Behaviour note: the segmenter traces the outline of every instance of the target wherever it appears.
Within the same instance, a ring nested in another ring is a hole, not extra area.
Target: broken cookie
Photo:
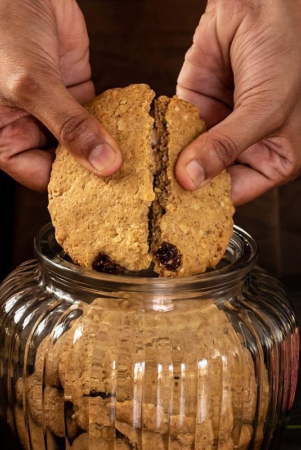
[[[154,263],[154,270],[161,276],[186,276],[204,272],[207,267],[215,267],[224,254],[232,234],[234,208],[230,199],[230,177],[225,170],[205,187],[194,192],[186,191],[177,183],[174,173],[175,165],[180,152],[205,130],[205,124],[199,117],[198,110],[195,106],[177,98],[160,97],[155,104],[155,120],[150,114],[154,93],[147,85],[140,84],[120,89],[108,90],[93,100],[87,107],[88,111],[95,116],[112,135],[120,147],[123,157],[122,166],[116,174],[103,178],[89,172],[62,146],[58,147],[49,185],[49,209],[55,230],[56,239],[73,261],[84,267],[111,274],[121,274],[127,271],[141,271],[150,268]]]

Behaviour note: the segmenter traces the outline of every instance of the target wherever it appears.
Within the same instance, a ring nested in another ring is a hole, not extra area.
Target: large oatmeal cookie
[[[109,273],[120,274],[127,270],[138,271],[154,266],[155,272],[162,276],[186,276],[203,272],[209,267],[215,267],[224,254],[232,233],[234,208],[230,199],[230,176],[224,171],[203,188],[193,192],[185,191],[175,179],[174,170],[178,156],[185,147],[205,130],[204,122],[199,118],[198,109],[193,105],[177,98],[160,97],[155,105],[155,120],[149,115],[154,93],[148,86],[140,84],[120,89],[111,89],[100,95],[86,107],[103,124],[116,140],[122,152],[123,162],[118,172],[112,176],[103,179],[89,172],[62,146],[58,147],[49,185],[49,208],[57,241],[76,263],[87,268]]]

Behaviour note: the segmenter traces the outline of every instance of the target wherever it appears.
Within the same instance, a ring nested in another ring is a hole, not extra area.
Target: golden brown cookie
[[[35,423],[42,426],[43,408],[43,389],[42,382],[33,374],[28,377],[25,381],[26,402],[30,413]]]
[[[115,175],[105,178],[98,177],[81,166],[63,147],[59,146],[49,185],[49,209],[56,234],[57,241],[76,263],[88,268],[110,273],[122,273],[127,270],[138,271],[149,268],[153,260],[155,264],[154,269],[160,276],[186,276],[204,272],[207,267],[215,267],[224,254],[232,233],[234,209],[230,199],[230,177],[225,171],[202,189],[192,192],[184,190],[177,182],[174,175],[175,164],[181,151],[205,130],[205,124],[199,117],[197,107],[177,98],[160,97],[155,106],[155,120],[149,115],[154,93],[147,85],[132,85],[126,88],[106,91],[89,104],[87,108],[107,129],[117,141],[123,156],[122,166]]]
[[[55,435],[60,437],[64,437],[65,433],[65,425],[64,421],[65,417],[64,410],[64,392],[57,389],[58,388],[46,386],[44,390],[43,403],[43,408],[47,426]]]
[[[177,98],[160,97],[156,103],[156,121],[158,145],[155,154],[156,165],[155,188],[156,198],[153,208],[153,223],[152,250],[155,261],[155,271],[164,276],[183,276],[197,274],[205,271],[207,267],[215,267],[224,254],[233,231],[233,222],[232,218],[234,210],[230,197],[230,191],[231,183],[229,174],[225,171],[204,187],[193,192],[184,190],[178,183],[174,174],[175,166],[179,155],[185,147],[205,131],[205,124],[199,117],[198,109],[193,105]]]
[[[118,173],[106,178],[96,176],[83,167],[62,147],[58,148],[49,185],[49,209],[56,232],[56,238],[59,243],[75,262],[85,267],[110,272],[115,272],[124,268],[136,271],[148,268],[151,261],[148,242],[148,216],[151,203],[154,199],[153,184],[153,174],[154,166],[151,146],[153,121],[149,114],[150,108],[154,93],[147,85],[133,85],[123,89],[114,89],[106,91],[88,105],[88,109],[103,125],[117,141],[123,156],[123,163]]]
[[[88,433],[82,433],[79,437],[75,439],[72,445],[71,449],[74,450],[109,450],[110,448],[109,443],[105,441],[106,440],[100,438],[98,439],[91,437],[90,437]]]
[[[16,399],[18,404],[21,406],[23,405],[24,387],[24,382],[22,377],[21,377],[17,379],[15,390],[16,394]]]

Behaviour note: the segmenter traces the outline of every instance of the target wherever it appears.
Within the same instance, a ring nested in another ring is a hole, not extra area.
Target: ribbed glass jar
[[[291,305],[281,284],[256,267],[256,245],[248,234],[236,227],[224,259],[217,269],[201,275],[179,279],[154,278],[149,274],[117,276],[87,271],[69,262],[55,240],[52,227],[48,225],[42,229],[35,242],[37,260],[22,264],[2,284],[0,294],[0,404],[1,435],[10,443],[0,448],[36,450],[50,449],[95,450],[246,450],[279,448],[279,440],[295,395],[299,350],[299,332]]]

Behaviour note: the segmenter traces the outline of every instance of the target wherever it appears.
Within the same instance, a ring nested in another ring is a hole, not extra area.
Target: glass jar
[[[6,448],[34,450],[52,449],[93,450],[198,450],[267,449],[278,448],[279,440],[295,395],[298,368],[299,332],[291,305],[281,284],[263,271],[255,267],[257,250],[253,239],[244,231],[236,227],[224,258],[216,269],[201,275],[180,279],[156,278],[147,273],[118,276],[87,271],[71,263],[56,242],[53,229],[49,224],[41,230],[35,242],[36,260],[24,263],[3,282],[0,292],[0,408],[1,434],[10,442]]]

